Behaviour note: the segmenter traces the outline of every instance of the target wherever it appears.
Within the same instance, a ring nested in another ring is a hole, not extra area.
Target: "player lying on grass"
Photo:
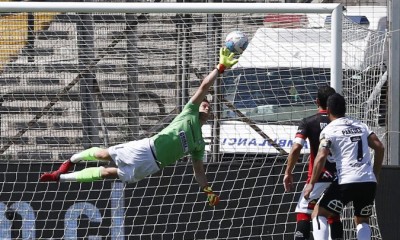
[[[218,75],[223,73],[225,70],[231,67],[239,61],[233,58],[234,54],[229,52],[227,48],[220,48],[219,63],[215,69],[204,79],[198,89],[179,115],[164,129],[159,133],[152,137],[113,146],[107,149],[93,147],[76,154],[62,164],[59,169],[50,173],[41,174],[40,181],[45,182],[49,181],[64,182],[70,181],[85,182],[90,182],[103,179],[114,179],[119,178],[122,182],[133,183],[139,181],[147,176],[155,173],[166,166],[173,164],[186,155],[190,154],[192,158],[193,166],[195,177],[201,188],[207,195],[209,205],[213,206],[219,203],[219,196],[214,193],[208,183],[203,166],[203,157],[205,149],[205,144],[202,135],[201,126],[206,123],[211,114],[211,109],[210,104],[205,98],[208,93],[209,88],[213,85]],[[87,168],[80,171],[69,173],[68,172],[71,167],[82,160],[85,161],[109,161],[110,165],[104,166]],[[117,167],[110,166],[114,163]]]

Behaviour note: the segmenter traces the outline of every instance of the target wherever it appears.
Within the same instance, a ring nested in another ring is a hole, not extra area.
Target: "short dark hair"
[[[209,100],[208,100],[206,96],[202,101],[202,102],[206,102],[210,104]]]
[[[329,110],[329,113],[337,117],[341,117],[345,116],[346,110],[346,103],[345,98],[341,95],[337,93],[335,93],[328,98],[327,102],[327,106]]]
[[[326,85],[319,87],[318,90],[317,98],[319,99],[319,104],[322,109],[326,109],[327,107],[327,101],[329,97],[330,96],[335,93],[336,93],[335,89],[327,85]]]

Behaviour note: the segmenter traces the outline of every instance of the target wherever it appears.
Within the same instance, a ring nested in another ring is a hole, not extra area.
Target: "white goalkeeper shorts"
[[[160,170],[156,162],[156,160],[151,148],[153,146],[152,140],[146,137],[145,139],[134,141],[129,142],[113,146],[108,149],[110,155],[114,161],[118,168],[118,174],[119,178],[122,182],[131,183],[137,182],[148,176],[157,172]]]
[[[329,186],[331,185],[331,182],[318,182],[314,184],[314,187],[312,192],[311,192],[309,200],[304,199],[304,191],[302,191],[301,195],[296,207],[295,212],[298,213],[302,213],[311,214],[314,208],[314,207],[318,200]]]

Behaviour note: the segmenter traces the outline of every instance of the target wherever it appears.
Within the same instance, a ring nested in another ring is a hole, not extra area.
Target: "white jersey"
[[[373,170],[373,166],[368,145],[368,136],[373,133],[364,123],[346,117],[342,117],[331,122],[328,126],[323,129],[320,135],[320,142],[325,141],[329,147],[332,156],[329,160],[333,160],[336,164],[338,179],[338,183],[341,184],[365,182],[377,182]]]

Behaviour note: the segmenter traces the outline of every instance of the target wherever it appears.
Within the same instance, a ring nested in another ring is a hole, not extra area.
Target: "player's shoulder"
[[[341,132],[343,128],[344,129],[353,126],[354,123],[353,119],[342,117],[344,118],[339,118],[332,121],[322,130],[323,133],[328,134],[333,134],[337,132]]]
[[[181,113],[181,114],[196,113],[199,111],[199,106],[201,105],[194,103],[193,104],[190,100],[184,107]]]
[[[354,122],[351,124],[356,125],[363,127],[368,128],[367,124],[366,124],[363,122],[359,120],[355,119],[350,119]]]
[[[314,124],[319,125],[319,123],[324,122],[329,122],[329,120],[327,114],[323,112],[319,112],[317,113],[312,115],[304,118],[303,119],[302,121],[307,124],[312,125]]]
[[[359,128],[360,128],[362,132],[367,133],[369,135],[373,133],[373,132],[366,123],[363,122],[358,120],[355,120],[353,124],[354,127]]]
[[[200,104],[194,103],[191,101],[189,101],[189,103],[188,101],[184,107],[184,109],[188,108],[192,109],[196,109],[199,108]]]
[[[302,121],[303,123],[307,123],[315,121],[316,117],[317,114],[313,114],[315,115],[308,116],[303,118]]]
[[[343,128],[354,127],[360,127],[367,128],[367,125],[361,121],[347,116],[345,117],[343,117],[336,119],[335,120],[331,122],[332,126],[343,127]]]
[[[334,122],[330,122],[326,127],[322,129],[321,134],[322,135],[327,134],[331,134],[335,132],[336,132],[337,128],[336,124]]]

